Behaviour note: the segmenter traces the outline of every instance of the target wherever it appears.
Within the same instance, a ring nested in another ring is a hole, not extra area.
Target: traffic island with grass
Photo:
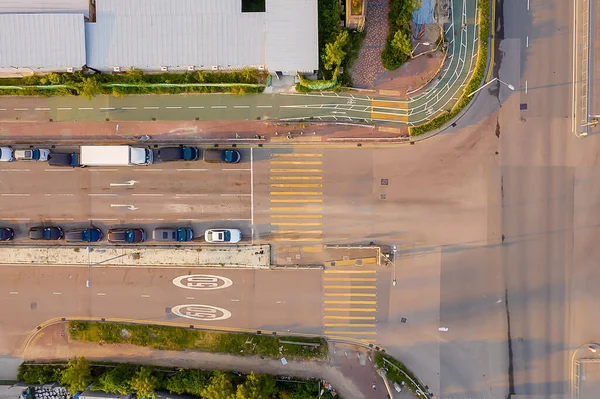
[[[71,341],[94,342],[109,344],[129,344],[161,350],[174,350],[178,351],[189,350],[245,356],[262,356],[277,359],[284,357],[289,360],[297,360],[326,359],[328,355],[328,346],[326,340],[322,338],[307,338],[303,337],[221,332],[155,325],[126,324],[103,322],[69,321],[69,334]]]

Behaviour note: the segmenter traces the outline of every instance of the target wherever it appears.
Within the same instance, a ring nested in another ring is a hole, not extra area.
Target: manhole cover
[[[384,200],[386,199],[386,194],[381,194],[380,197],[383,201]]]
[[[336,262],[335,261],[331,261],[331,266],[336,266]]]
[[[406,323],[407,322],[407,318],[403,317],[401,319],[401,323]]]
[[[171,309],[170,307],[166,307],[165,309],[165,313],[167,314],[171,314]]]
[[[359,266],[362,265],[363,261],[362,259],[357,259],[355,262],[355,264]]]
[[[527,110],[527,103],[521,103],[520,106],[520,110]]]
[[[388,179],[381,179],[381,185],[388,185]]]
[[[37,302],[32,302],[30,305],[30,309],[32,310],[36,310],[37,308]]]

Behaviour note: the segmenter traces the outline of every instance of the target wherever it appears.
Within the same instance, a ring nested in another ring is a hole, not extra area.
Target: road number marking
[[[232,314],[228,310],[210,305],[184,304],[186,305],[179,305],[172,308],[172,313],[178,316],[195,320],[204,321],[217,321],[229,319]]]
[[[172,282],[176,286],[181,288],[197,290],[213,290],[227,288],[233,285],[233,281],[230,279],[225,277],[213,275],[200,275],[185,275],[174,278]]]

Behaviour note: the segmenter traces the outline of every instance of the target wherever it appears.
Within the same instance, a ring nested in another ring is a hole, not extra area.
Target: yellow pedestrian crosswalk
[[[321,149],[304,149],[297,152],[279,152],[275,150],[270,154],[269,163],[269,202],[271,234],[270,240],[275,244],[275,252],[286,253],[286,263],[293,263],[294,259],[289,254],[301,259],[303,253],[321,252],[323,237],[323,177],[324,157]]]
[[[369,343],[374,342],[374,337],[377,333],[376,325],[377,315],[377,270],[365,270],[351,265],[328,268],[323,272],[323,333],[329,336],[342,337],[362,340]]]

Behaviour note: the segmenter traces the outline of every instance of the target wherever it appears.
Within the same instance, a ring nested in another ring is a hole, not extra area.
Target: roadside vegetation
[[[178,74],[174,73],[145,74],[140,70],[133,70],[116,74],[90,74],[79,71],[74,73],[52,73],[44,75],[35,75],[18,78],[0,78],[0,95],[39,96],[84,96],[88,98],[102,94],[121,96],[128,94],[166,94],[189,93],[221,93],[226,92],[235,94],[258,93],[263,92],[266,73],[250,68],[239,71],[225,72],[196,71]]]
[[[345,15],[340,4],[339,0],[318,0],[318,31],[320,62],[317,82],[300,77],[300,82],[296,87],[299,92],[308,92],[314,90],[334,89],[344,86],[351,86],[352,82],[349,71],[358,54],[365,32],[360,32],[342,27],[340,22],[344,20]]]
[[[110,323],[100,322],[84,322],[70,321],[69,326],[70,339],[78,341],[114,344],[129,344],[163,350],[195,350],[207,352],[232,354],[239,356],[263,356],[278,359],[282,357],[289,359],[326,359],[328,351],[327,342],[321,338],[288,337],[284,336],[262,335],[243,333],[230,333],[191,329],[187,328],[152,325]]]
[[[398,68],[410,58],[412,53],[412,49],[410,40],[411,30],[412,12],[421,5],[421,0],[390,0],[390,8],[388,16],[388,36],[385,47],[381,54],[383,66],[389,70],[394,70]]]
[[[488,39],[490,36],[490,21],[489,17],[490,9],[490,0],[478,0],[478,16],[479,28],[478,53],[477,59],[473,73],[463,91],[462,95],[451,111],[441,115],[424,124],[409,129],[410,135],[417,136],[442,127],[451,120],[455,118],[470,102],[474,96],[468,97],[468,94],[472,93],[479,88],[484,78],[486,67],[488,52]]]
[[[418,381],[415,375],[403,364],[390,356],[379,353],[375,353],[375,362],[378,368],[382,368],[386,370],[386,375],[388,379],[399,384],[402,384],[410,389],[413,393],[417,394],[424,391],[417,385]]]
[[[172,394],[190,395],[205,399],[315,399],[320,398],[329,399],[334,398],[326,389],[322,397],[319,392],[319,380],[306,380],[289,378],[283,379],[270,375],[253,373],[246,375],[235,372],[208,370],[145,366],[130,364],[104,363],[93,363],[82,357],[70,359],[68,363],[41,364],[27,363],[21,364],[18,371],[18,380],[28,384],[46,384],[56,382],[67,387],[71,395],[87,389],[122,395],[133,393],[140,399],[148,399],[155,398],[157,392],[167,391]]]

